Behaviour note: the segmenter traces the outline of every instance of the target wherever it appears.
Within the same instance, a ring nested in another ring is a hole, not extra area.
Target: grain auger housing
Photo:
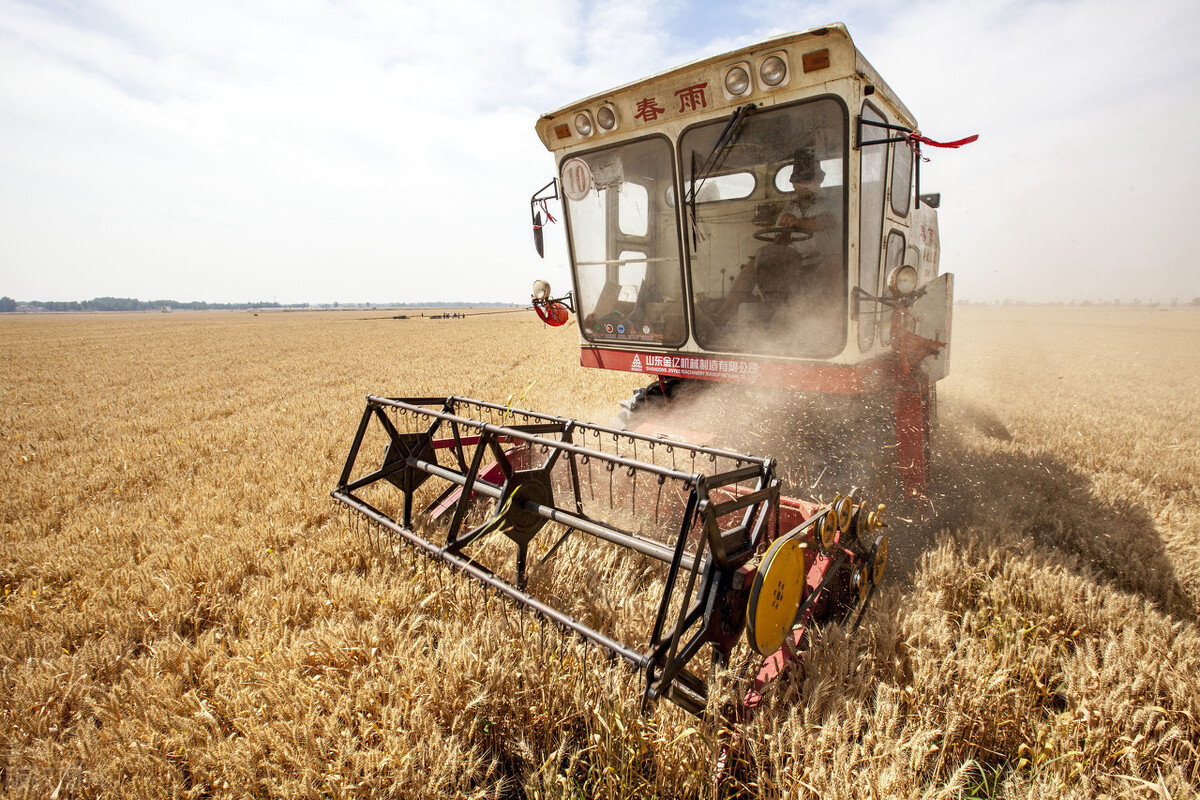
[[[481,594],[516,605],[623,660],[644,675],[644,700],[665,698],[698,715],[706,708],[711,663],[726,664],[736,651],[739,664],[756,651],[761,657],[739,714],[754,709],[763,687],[783,671],[811,623],[831,619],[856,623],[886,567],[887,541],[878,509],[851,494],[824,505],[783,498],[772,460],[456,397],[393,399],[371,396],[333,497],[364,522],[374,541],[383,548],[409,548],[464,573],[479,585]]]

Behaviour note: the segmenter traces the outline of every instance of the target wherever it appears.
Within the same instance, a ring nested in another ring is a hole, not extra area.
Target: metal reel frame
[[[702,714],[707,701],[707,674],[687,669],[706,643],[711,645],[715,661],[726,659],[745,626],[744,601],[737,591],[747,585],[747,563],[778,528],[779,488],[773,461],[452,396],[402,399],[370,396],[332,498],[390,532],[395,539],[460,571],[502,595],[631,664],[645,675],[644,703],[665,697],[693,713]],[[544,557],[548,559],[567,537],[580,532],[664,563],[667,567],[665,585],[647,641],[643,646],[617,640],[525,591],[527,548],[551,520],[567,530]],[[685,489],[680,524],[665,542],[645,537],[617,522],[586,513],[581,468],[594,462],[611,475],[617,469],[635,481],[674,482]],[[512,540],[516,548],[515,580],[509,581],[471,556],[471,547],[498,532]],[[362,497],[368,488],[386,484],[401,492],[400,513],[394,519]],[[364,440],[372,424],[387,437],[386,455],[380,467],[360,465]],[[475,496],[496,501],[496,513],[482,524],[466,530],[468,500]],[[645,456],[657,446],[678,454],[691,468],[666,467]],[[419,487],[431,493],[430,483],[443,489],[423,511],[413,509]],[[388,416],[399,413],[416,422],[417,431],[400,431]],[[430,521],[453,507],[453,514],[443,536]],[[611,452],[584,445],[588,437],[615,443]],[[567,480],[551,481],[551,472],[565,463]]]

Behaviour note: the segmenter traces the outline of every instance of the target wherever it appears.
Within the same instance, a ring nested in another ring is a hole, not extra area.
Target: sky
[[[219,302],[527,302],[534,278],[547,277],[557,290],[569,284],[562,228],[548,228],[546,260],[536,257],[529,222],[529,196],[554,176],[554,161],[533,132],[537,117],[586,96],[777,34],[844,21],[859,48],[914,113],[925,136],[944,141],[979,133],[979,141],[959,150],[925,150],[921,190],[940,192],[941,269],[955,273],[956,297],[972,301],[1179,300],[1200,296],[1200,259],[1189,250],[1200,167],[1192,137],[1200,121],[1200,4],[1192,0],[1082,1],[947,0],[739,3],[673,0],[510,2],[503,0],[343,0],[20,2],[0,0],[0,294],[23,300],[80,300],[103,296]]]

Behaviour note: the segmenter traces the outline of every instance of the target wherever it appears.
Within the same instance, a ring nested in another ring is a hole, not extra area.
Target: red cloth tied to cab
[[[918,143],[943,148],[957,148],[975,141],[979,138],[978,134],[951,142],[939,142],[916,133],[912,133],[907,138]]]

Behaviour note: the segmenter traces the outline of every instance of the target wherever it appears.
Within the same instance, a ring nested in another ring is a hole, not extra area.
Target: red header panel
[[[891,359],[876,360],[857,366],[793,363],[747,358],[705,356],[587,348],[582,348],[580,364],[586,367],[645,373],[659,376],[746,383],[770,387],[778,387],[837,394],[856,394],[872,392],[891,382],[894,371]]]

